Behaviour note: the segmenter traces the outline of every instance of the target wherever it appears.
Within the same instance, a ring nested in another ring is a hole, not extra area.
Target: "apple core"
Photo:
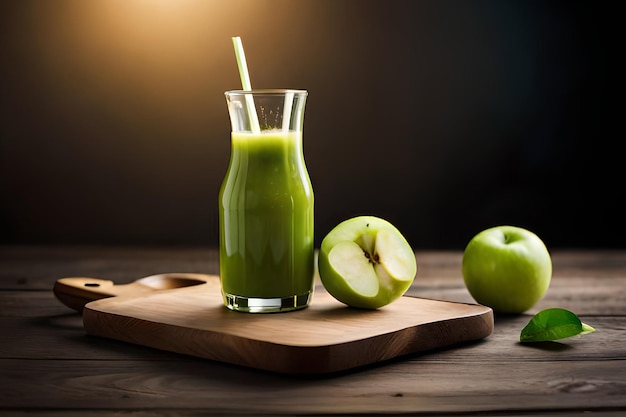
[[[414,251],[398,229],[385,220],[372,216],[361,216],[344,221],[334,228],[322,241],[318,263],[319,274],[324,286],[333,297],[347,305],[360,308],[378,308],[390,303],[404,294],[413,282],[417,271],[417,265]]]

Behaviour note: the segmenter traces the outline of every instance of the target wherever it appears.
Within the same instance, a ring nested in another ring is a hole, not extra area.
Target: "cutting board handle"
[[[56,297],[65,305],[77,311],[82,312],[84,306],[89,302],[104,298],[126,295],[137,296],[155,291],[205,284],[210,280],[220,279],[216,276],[196,273],[166,273],[148,276],[127,284],[120,284],[116,285],[113,281],[87,277],[71,277],[61,278],[56,281],[53,290]]]

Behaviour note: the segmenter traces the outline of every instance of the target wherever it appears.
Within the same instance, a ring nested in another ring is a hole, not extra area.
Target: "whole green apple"
[[[536,234],[520,227],[508,226],[499,226],[484,230],[472,238],[465,249],[462,262],[462,273],[469,292],[478,303],[491,307],[494,311],[504,313],[521,313],[535,305],[547,292],[552,277],[552,264],[550,255],[544,243]]]
[[[417,264],[414,251],[398,229],[386,220],[372,216],[360,216],[342,222],[327,234],[321,244],[318,262],[319,275],[325,288],[334,298],[352,307],[374,309],[387,305],[403,295],[413,282],[417,271]]]

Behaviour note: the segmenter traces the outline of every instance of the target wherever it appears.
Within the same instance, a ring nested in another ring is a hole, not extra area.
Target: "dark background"
[[[125,244],[175,245],[218,244],[217,195],[230,157],[229,122],[223,91],[241,88],[230,36],[242,36],[254,87],[300,88],[309,90],[304,135],[306,160],[316,195],[316,244],[341,220],[364,213],[384,217],[398,227],[416,249],[462,249],[474,234],[491,225],[514,224],[535,231],[550,248],[624,248],[624,224],[618,203],[624,195],[621,156],[623,104],[621,71],[614,66],[624,51],[616,1],[561,1],[237,0],[199,1],[147,0],[22,0],[0,2],[0,244]]]

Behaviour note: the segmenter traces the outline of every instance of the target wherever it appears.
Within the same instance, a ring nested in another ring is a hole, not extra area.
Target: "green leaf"
[[[573,312],[559,308],[552,308],[541,311],[535,315],[525,327],[521,330],[520,339],[521,342],[536,342],[556,340],[590,333],[596,330],[581,321]]]

